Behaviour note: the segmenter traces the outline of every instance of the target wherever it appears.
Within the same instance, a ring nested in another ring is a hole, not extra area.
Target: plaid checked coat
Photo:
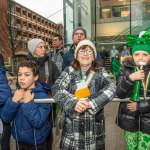
[[[64,111],[65,115],[65,119],[62,134],[60,146],[60,149],[67,150],[104,150],[104,146],[105,144],[104,140],[105,136],[104,123],[104,116],[103,107],[111,100],[112,100],[115,95],[115,91],[116,89],[115,85],[111,80],[104,68],[100,68],[99,72],[96,73],[89,86],[89,87],[91,94],[87,101],[89,101],[92,106],[92,108],[82,113],[78,113],[74,111],[77,102],[77,98],[74,95],[75,92],[77,87],[77,83],[80,82],[81,78],[81,71],[79,70],[75,70],[70,66],[64,70],[60,76],[56,81],[53,87],[53,97]]]

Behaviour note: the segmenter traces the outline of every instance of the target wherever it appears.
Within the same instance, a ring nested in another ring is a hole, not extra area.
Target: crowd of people
[[[1,136],[1,150],[10,150],[10,136],[12,135],[16,142],[16,150],[52,150],[53,136],[55,136],[52,130],[57,123],[55,121],[58,111],[62,110],[64,117],[60,145],[60,150],[105,150],[105,124],[104,107],[109,102],[117,95],[120,99],[129,98],[129,102],[121,102],[119,106],[118,113],[116,119],[116,123],[120,128],[124,130],[124,134],[128,150],[150,150],[150,100],[148,96],[150,96],[150,29],[137,36],[131,34],[127,36],[126,41],[128,46],[125,46],[121,56],[114,45],[110,53],[110,57],[112,64],[113,71],[116,77],[116,83],[109,75],[105,69],[104,64],[104,60],[108,56],[99,54],[95,46],[91,41],[87,39],[87,34],[85,28],[79,27],[74,29],[72,36],[73,43],[70,47],[68,51],[64,54],[63,39],[61,35],[54,35],[52,43],[53,49],[50,51],[46,51],[44,40],[35,38],[28,41],[28,50],[27,59],[18,64],[17,73],[17,86],[15,91],[13,94],[7,80],[3,57],[0,54],[0,117],[3,124],[3,132]],[[39,99],[52,98],[55,100],[57,104],[35,103],[33,99]],[[140,96],[144,98],[144,101],[140,100]],[[131,54],[129,49],[129,48],[131,48]]]

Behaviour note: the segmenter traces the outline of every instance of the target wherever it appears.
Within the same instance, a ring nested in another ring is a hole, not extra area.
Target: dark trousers
[[[112,57],[111,60],[111,71],[113,74],[113,66],[112,65],[114,57]]]
[[[6,124],[3,122],[2,121],[3,127],[3,132],[1,136],[0,143],[1,141],[1,150],[10,150],[10,142],[11,132],[11,128],[10,124]]]
[[[24,142],[18,142],[18,146],[16,143],[16,150],[49,150],[47,148],[47,141],[45,140],[46,141],[41,144],[35,145],[37,146],[29,144]],[[36,148],[37,148],[38,149],[36,149]]]
[[[53,135],[51,133],[44,142],[40,144],[35,145],[37,146],[33,145],[23,142],[18,142],[18,144],[16,140],[16,150],[52,150]]]
[[[47,138],[48,147],[47,150],[52,150],[53,138],[53,131],[51,131],[51,132]]]

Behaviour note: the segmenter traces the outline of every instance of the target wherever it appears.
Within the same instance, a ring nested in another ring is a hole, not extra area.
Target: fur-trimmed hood
[[[121,64],[122,64],[127,61],[129,61],[133,62],[133,58],[132,55],[128,55],[130,56],[121,57]]]

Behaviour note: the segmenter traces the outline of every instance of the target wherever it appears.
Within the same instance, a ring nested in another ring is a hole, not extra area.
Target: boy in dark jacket
[[[49,98],[49,97],[48,93],[51,89],[49,85],[45,83],[36,82],[38,79],[39,75],[39,71],[35,62],[29,61],[24,61],[19,64],[18,71],[18,83],[21,89],[17,89],[14,94],[12,98],[9,99],[6,103],[4,107],[1,115],[2,119],[5,123],[9,123],[13,120],[12,129],[12,134],[16,141],[17,145],[16,144],[17,149],[22,150],[31,150],[35,149],[40,150],[47,150],[48,145],[47,140],[46,140],[49,134],[52,130],[52,124],[50,124],[48,116],[51,110],[51,108],[49,104],[36,104],[33,99],[38,99]]]
[[[6,78],[6,73],[4,65],[4,60],[2,55],[0,53],[0,115],[1,113],[1,112],[8,98],[11,97],[12,93],[11,89],[8,83],[7,76]],[[10,150],[10,142],[11,130],[10,123],[7,124],[2,121],[3,127],[3,132],[1,136],[1,150]]]
[[[119,108],[118,114],[117,123],[119,127],[125,130],[125,136],[127,147],[128,150],[150,150],[150,30],[146,31],[148,32],[141,32],[139,36],[140,37],[137,37],[133,35],[128,35],[126,41],[127,39],[127,43],[132,49],[133,61],[129,60],[123,63],[123,66],[120,72],[119,76],[117,80],[117,86],[116,93],[119,98],[123,98],[130,97],[130,101],[128,102],[121,102]],[[144,100],[140,100],[140,97],[144,97]]]

